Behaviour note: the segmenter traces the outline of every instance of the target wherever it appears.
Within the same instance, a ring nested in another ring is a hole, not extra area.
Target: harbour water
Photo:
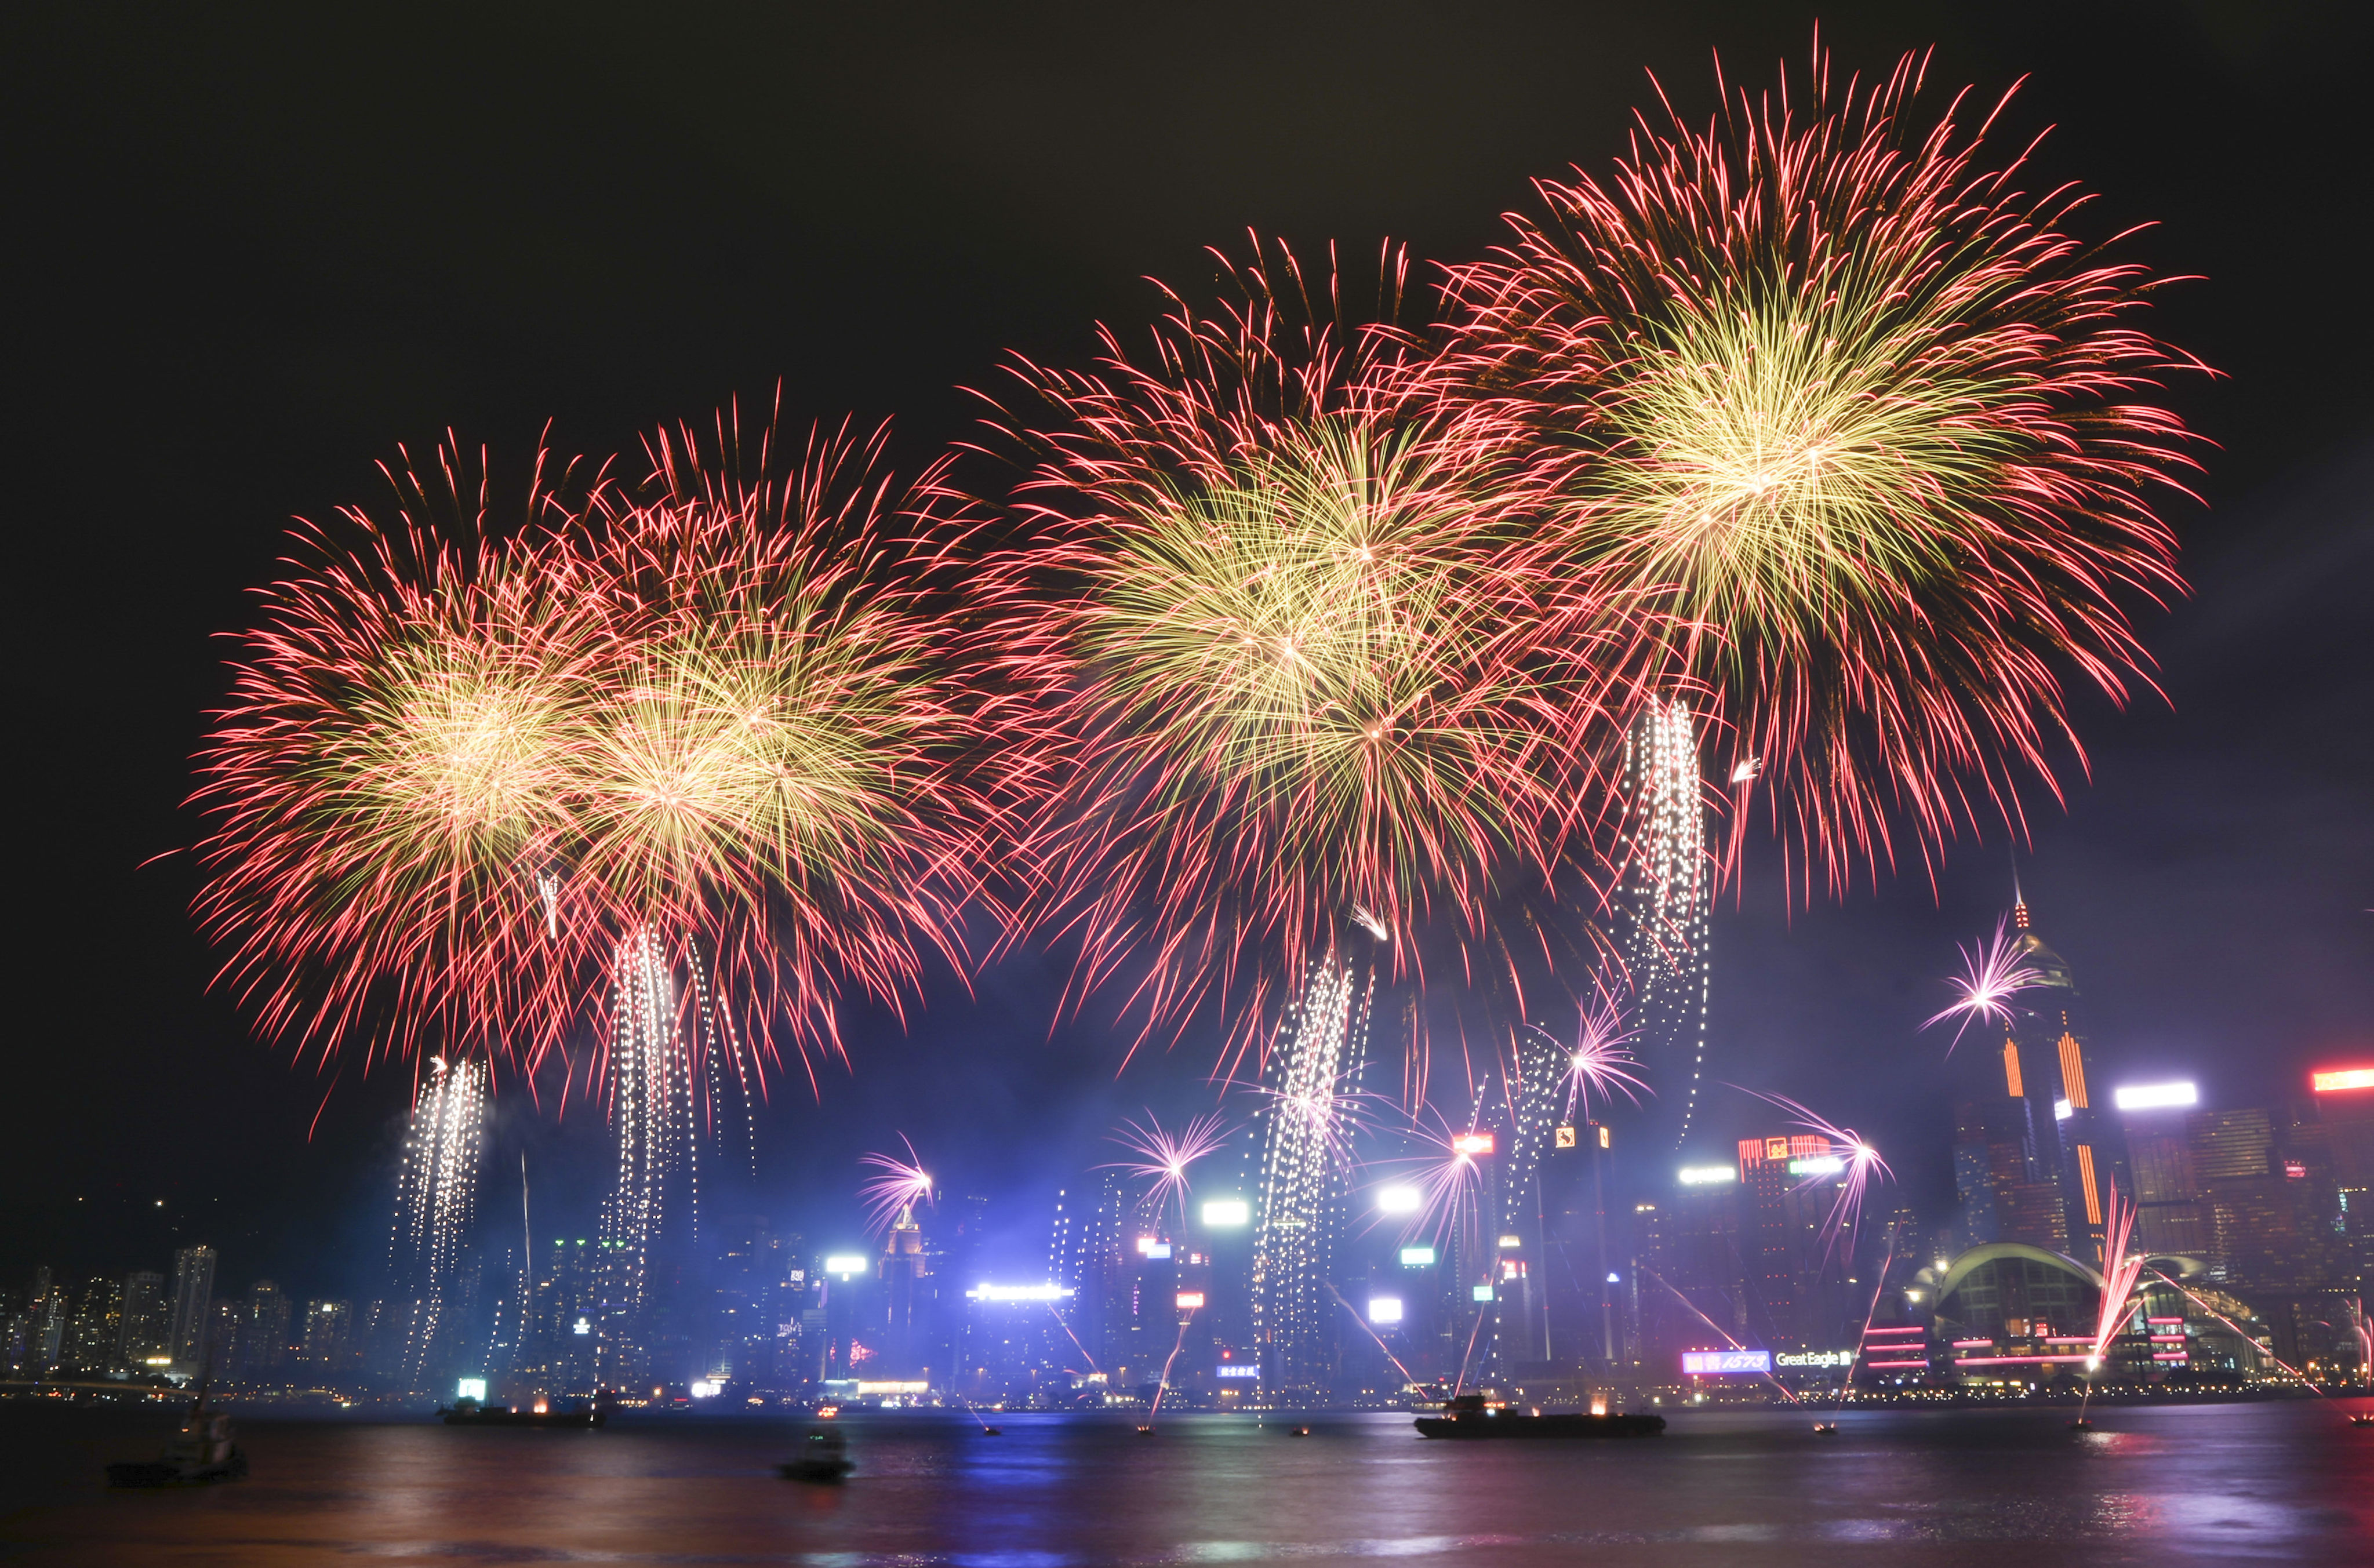
[[[284,1565],[334,1562],[793,1564],[809,1568],[1064,1568],[1099,1564],[1316,1563],[1373,1558],[1466,1564],[1890,1562],[2017,1568],[2201,1561],[2374,1564],[2374,1427],[2351,1427],[2341,1411],[2374,1403],[2289,1400],[2259,1404],[2096,1408],[2097,1431],[2069,1431],[2070,1410],[1847,1410],[1836,1436],[1816,1436],[1811,1417],[1793,1411],[1677,1412],[1663,1437],[1635,1441],[1454,1444],[1416,1439],[1405,1415],[1308,1417],[1309,1437],[1277,1418],[1182,1414],[1146,1438],[1126,1420],[1005,1414],[994,1437],[958,1414],[854,1414],[846,1424],[856,1473],[842,1486],[801,1485],[775,1474],[805,1427],[777,1420],[624,1419],[599,1432],[450,1429],[430,1422],[242,1421],[252,1478],[199,1492],[109,1493],[105,1460],[143,1455],[171,1422],[163,1412],[0,1407],[0,1562],[21,1563]]]

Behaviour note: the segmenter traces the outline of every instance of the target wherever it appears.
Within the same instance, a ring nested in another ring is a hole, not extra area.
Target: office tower
[[[60,1351],[63,1365],[88,1374],[104,1375],[118,1366],[118,1349],[122,1333],[122,1282],[111,1278],[90,1278],[74,1296]]]
[[[484,1136],[486,1067],[476,1061],[451,1063],[437,1058],[419,1087],[411,1114],[398,1182],[388,1262],[392,1298],[412,1303],[400,1375],[416,1392],[441,1381],[461,1346],[468,1305],[461,1298],[464,1252],[471,1238]]]
[[[125,1275],[122,1282],[123,1308],[118,1353],[121,1363],[135,1372],[151,1371],[170,1355],[171,1322],[169,1304],[165,1295],[163,1275],[154,1271],[135,1271]]]
[[[2115,1095],[2137,1208],[2134,1244],[2148,1255],[2201,1258],[2206,1255],[2208,1238],[2187,1125],[2199,1098],[2194,1085],[2187,1082],[2121,1087]]]
[[[174,1364],[187,1374],[197,1375],[205,1363],[217,1255],[210,1246],[198,1246],[178,1249],[174,1260],[173,1298],[169,1351]]]
[[[1509,1125],[1504,1146],[1499,1149],[1496,1188],[1500,1205],[1494,1235],[1521,1237],[1516,1258],[1501,1259],[1502,1289],[1496,1357],[1511,1371],[1517,1362],[1547,1362],[1553,1354],[1545,1291],[1548,1247],[1547,1206],[1543,1182],[1544,1166],[1566,1108],[1569,1055],[1565,1046],[1543,1030],[1522,1031],[1517,1038],[1516,1080],[1500,1102]],[[1515,1277],[1508,1277],[1507,1263],[1517,1263]]]
[[[275,1281],[264,1280],[253,1286],[239,1329],[239,1353],[235,1363],[240,1379],[251,1383],[276,1380],[284,1368],[291,1327],[290,1302]]]
[[[2236,1289],[2274,1297],[2342,1287],[2347,1269],[2345,1226],[2322,1125],[2261,1108],[2195,1112],[2188,1120],[2190,1153],[2204,1214],[2212,1276]]]
[[[307,1371],[319,1379],[337,1378],[350,1369],[355,1314],[351,1303],[335,1300],[313,1300],[305,1305],[300,1331],[300,1357]]]
[[[926,1377],[923,1343],[930,1315],[930,1267],[911,1203],[900,1209],[885,1239],[885,1248],[876,1264],[880,1311],[877,1375],[908,1381]]]
[[[1251,1283],[1253,1330],[1270,1400],[1287,1404],[1324,1398],[1332,1376],[1337,1313],[1329,1287],[1345,1195],[1346,1083],[1357,1082],[1364,1061],[1374,979],[1368,965],[1333,955],[1314,965],[1282,1023],[1264,1071],[1264,1103],[1255,1119],[1259,1155]]]
[[[1628,971],[1637,1051],[1661,1089],[1657,1106],[1678,1116],[1673,1146],[1687,1138],[1700,1098],[1710,971],[1708,924],[1711,869],[1705,842],[1705,813],[1697,737],[1688,706],[1679,699],[1652,698],[1628,735],[1625,797],[1627,838],[1623,894],[1623,954]]]
[[[2016,963],[2036,973],[2039,980],[2009,1000],[2013,1019],[2006,1046],[2016,1048],[2028,1083],[2031,1172],[2057,1187],[2064,1253],[2099,1268],[2109,1188],[2115,1164],[2101,1109],[2093,1102],[2092,1064],[2078,1016],[2078,992],[2069,965],[2032,929],[2031,911],[2015,885]],[[2004,1239],[2033,1240],[2040,1229],[2029,1220]]]
[[[1737,1185],[1742,1205],[1739,1234],[1746,1293],[1745,1315],[1754,1340],[1775,1349],[1830,1349],[1839,1341],[1845,1311],[1843,1285],[1848,1260],[1823,1231],[1838,1196],[1837,1180],[1846,1153],[1819,1135],[1784,1134],[1740,1140],[1737,1145]]]
[[[2362,1293],[2374,1288],[2374,1065],[2338,1066],[2313,1073],[2310,1080],[2318,1119],[2328,1130],[2330,1158],[2344,1235],[2351,1256],[2348,1264]]]
[[[1729,1163],[1683,1166],[1676,1186],[1653,1200],[1634,1205],[1639,1251],[1628,1272],[1639,1280],[1638,1310],[1645,1370],[1653,1380],[1676,1379],[1682,1351],[1744,1340],[1749,1333],[1745,1250],[1736,1168]]]

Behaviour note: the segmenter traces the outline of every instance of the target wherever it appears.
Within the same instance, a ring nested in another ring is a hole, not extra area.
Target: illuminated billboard
[[[1224,1379],[1252,1379],[1260,1377],[1259,1363],[1222,1363],[1214,1367],[1216,1376]]]
[[[1840,1157],[1833,1155],[1804,1158],[1792,1160],[1788,1164],[1788,1173],[1793,1176],[1814,1176],[1838,1174],[1844,1170],[1846,1162]]]
[[[1554,1146],[1562,1149],[1569,1149],[1577,1146],[1577,1129],[1570,1124],[1556,1127],[1554,1138]]]
[[[1819,1351],[1801,1352],[1781,1352],[1773,1357],[1774,1365],[1784,1369],[1805,1368],[1835,1368],[1851,1366],[1856,1359],[1856,1352],[1846,1351]]]
[[[1436,1261],[1436,1250],[1430,1246],[1415,1246],[1400,1248],[1399,1258],[1401,1266],[1414,1268],[1431,1267]]]
[[[2199,1100],[2197,1086],[2192,1082],[2173,1082],[2162,1083],[2117,1087],[2113,1092],[2114,1105],[2121,1111],[2195,1106]]]
[[[1490,1283],[1474,1285],[1472,1292],[1472,1300],[1481,1303],[1491,1302],[1496,1299],[1495,1287]]]
[[[1150,1236],[1142,1236],[1136,1239],[1135,1249],[1141,1256],[1153,1260],[1169,1260],[1172,1256],[1172,1247],[1170,1244]]]
[[[1679,1181],[1684,1185],[1708,1185],[1733,1182],[1736,1178],[1736,1172],[1732,1165],[1705,1165],[1681,1168],[1677,1174]]]
[[[923,1380],[858,1380],[855,1385],[856,1392],[862,1396],[901,1395],[923,1395],[930,1391],[930,1384]]]
[[[1398,1324],[1404,1319],[1404,1304],[1400,1297],[1372,1296],[1369,1302],[1369,1321],[1379,1325]]]
[[[2311,1081],[2313,1091],[2320,1093],[2374,1088],[2374,1067],[2357,1067],[2313,1072]]]
[[[721,1381],[714,1379],[695,1379],[688,1386],[689,1398],[698,1399],[717,1398],[722,1392],[723,1386]]]
[[[1424,1194],[1416,1187],[1402,1185],[1384,1188],[1379,1192],[1377,1201],[1380,1212],[1390,1215],[1401,1215],[1417,1212],[1424,1206]]]
[[[1487,1131],[1459,1135],[1452,1140],[1452,1149],[1459,1153],[1473,1156],[1493,1154],[1496,1149],[1495,1135]]]
[[[1771,1353],[1764,1351],[1727,1350],[1723,1351],[1686,1352],[1683,1356],[1683,1373],[1686,1375],[1764,1375],[1771,1372]]]
[[[984,1283],[965,1293],[969,1298],[985,1302],[1052,1302],[1068,1298],[1074,1294],[1073,1289],[1052,1283],[1023,1285],[999,1285]]]
[[[456,1398],[477,1400],[483,1402],[487,1397],[488,1384],[485,1378],[465,1378],[458,1379]]]
[[[864,1255],[831,1255],[825,1259],[825,1271],[845,1278],[867,1271],[871,1260]]]
[[[1175,1294],[1175,1307],[1183,1310],[1201,1309],[1205,1304],[1205,1293],[1181,1291]]]
[[[1215,1228],[1240,1227],[1250,1223],[1249,1202],[1241,1199],[1209,1199],[1202,1205],[1203,1223],[1206,1227]]]

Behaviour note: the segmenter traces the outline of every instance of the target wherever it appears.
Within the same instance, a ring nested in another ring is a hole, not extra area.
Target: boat
[[[1660,1434],[1667,1424],[1662,1416],[1652,1414],[1516,1411],[1481,1394],[1457,1396],[1446,1402],[1441,1416],[1419,1417],[1413,1423],[1420,1434],[1428,1438],[1467,1439],[1509,1438],[1643,1437]]]
[[[840,1483],[853,1469],[853,1462],[847,1457],[843,1434],[838,1427],[818,1426],[810,1430],[799,1453],[778,1467],[780,1473],[786,1479],[820,1483]]]
[[[186,1417],[156,1462],[118,1462],[108,1465],[109,1485],[121,1488],[155,1488],[206,1485],[247,1476],[248,1459],[233,1439],[229,1416],[207,1407],[203,1387]]]
[[[2374,1414],[2362,1413],[2350,1415],[2349,1420],[2352,1424],[2362,1426],[2374,1426]]]
[[[1816,1435],[1832,1436],[1839,1434],[1839,1427],[1837,1422],[1816,1422],[1812,1429]]]
[[[605,1425],[607,1411],[598,1405],[579,1404],[564,1409],[517,1409],[509,1405],[487,1404],[464,1397],[451,1408],[440,1408],[440,1417],[448,1425],[568,1428],[591,1429]]]

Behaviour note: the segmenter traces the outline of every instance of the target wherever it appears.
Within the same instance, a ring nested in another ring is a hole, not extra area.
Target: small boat
[[[1299,1437],[1310,1436],[1311,1429],[1306,1425],[1299,1425],[1290,1429],[1289,1435]]]
[[[1637,1413],[1594,1415],[1581,1412],[1518,1413],[1479,1394],[1458,1396],[1446,1402],[1441,1416],[1417,1418],[1413,1425],[1424,1437],[1451,1439],[1615,1437],[1639,1437],[1660,1434],[1667,1424],[1661,1415]]]
[[[2090,1431],[2095,1429],[2096,1424],[2086,1418],[2080,1418],[2065,1423],[2069,1429],[2074,1431]]]
[[[1837,1422],[1816,1422],[1812,1428],[1816,1435],[1833,1436],[1838,1434],[1839,1427]]]
[[[982,1434],[992,1436],[1002,1435],[1002,1428],[995,1426],[984,1425],[981,1429]]]
[[[840,1483],[853,1469],[853,1462],[846,1456],[844,1436],[838,1427],[819,1427],[809,1430],[801,1452],[779,1467],[780,1473],[786,1479],[820,1483]]]
[[[1155,1428],[1149,1424],[1141,1424],[1136,1427],[1136,1431],[1139,1435],[1149,1437],[1155,1435]]]
[[[2351,1414],[2349,1418],[2351,1424],[2361,1426],[2374,1426],[2374,1413]]]
[[[203,1387],[188,1414],[157,1462],[118,1462],[108,1465],[109,1485],[121,1488],[155,1488],[206,1485],[247,1476],[247,1457],[233,1440],[229,1417],[207,1407]]]
[[[598,1405],[577,1405],[565,1409],[538,1409],[520,1410],[508,1405],[486,1404],[465,1397],[450,1409],[441,1408],[439,1415],[445,1425],[573,1428],[588,1429],[605,1426],[607,1412]]]

